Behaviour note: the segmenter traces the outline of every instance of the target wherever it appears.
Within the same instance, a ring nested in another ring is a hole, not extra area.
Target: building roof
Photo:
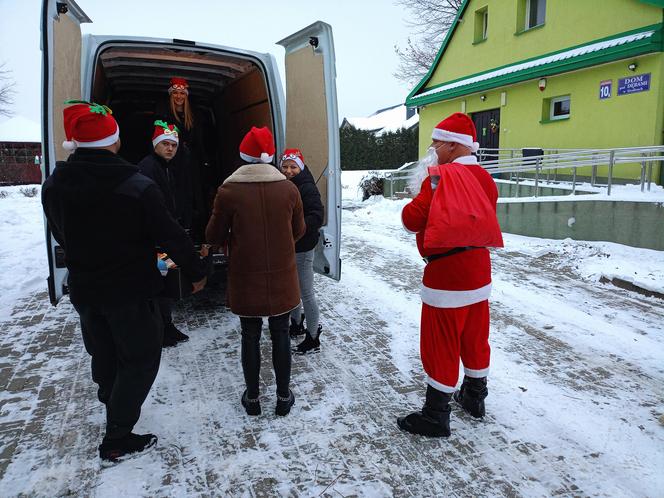
[[[416,113],[408,118],[408,108],[403,105],[398,105],[377,111],[369,117],[356,117],[346,118],[343,120],[358,129],[374,132],[378,135],[389,132],[394,132],[402,128],[409,129],[419,123],[419,115]]]
[[[21,116],[17,116],[1,122],[0,123],[0,142],[41,142],[41,126],[36,122]]]
[[[415,94],[421,87],[421,83],[407,98],[406,105],[417,106],[517,83],[524,81],[566,72],[648,53],[662,51],[662,24],[657,24],[583,44],[479,73],[438,85],[428,89],[419,94]]]

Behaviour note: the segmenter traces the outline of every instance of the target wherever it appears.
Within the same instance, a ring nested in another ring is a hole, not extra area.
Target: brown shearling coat
[[[206,238],[210,244],[221,245],[229,241],[228,301],[232,312],[240,316],[261,317],[281,315],[295,308],[301,300],[295,256],[295,243],[306,231],[300,194],[296,186],[273,166],[268,164],[248,164],[240,167],[219,187],[214,202],[212,214],[206,229]]]

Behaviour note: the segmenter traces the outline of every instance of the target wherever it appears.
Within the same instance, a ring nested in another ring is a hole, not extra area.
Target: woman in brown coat
[[[276,415],[287,415],[294,402],[294,395],[289,388],[291,361],[289,326],[289,312],[299,305],[300,294],[295,256],[295,242],[306,232],[302,204],[298,189],[271,163],[275,150],[273,139],[269,129],[253,127],[240,144],[240,156],[249,163],[242,166],[229,177],[218,190],[215,198],[212,215],[206,229],[206,237],[209,243],[219,245],[229,242],[228,300],[232,312],[240,316],[242,332],[242,363],[246,386],[241,402],[249,415],[259,415],[261,411],[259,400],[260,344],[262,317],[268,317],[277,390]]]

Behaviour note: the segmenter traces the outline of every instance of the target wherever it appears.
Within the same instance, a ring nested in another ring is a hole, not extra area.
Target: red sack
[[[439,166],[440,178],[434,193],[424,234],[424,249],[446,247],[504,247],[503,240],[495,209],[475,175],[464,165],[455,163]]]

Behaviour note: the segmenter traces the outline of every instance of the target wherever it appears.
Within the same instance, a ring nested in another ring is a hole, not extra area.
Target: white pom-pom
[[[267,153],[263,152],[260,157],[262,163],[268,163],[272,160],[273,156]]]
[[[77,147],[76,143],[73,141],[64,141],[62,144],[63,148],[68,151],[71,152],[73,152]]]

